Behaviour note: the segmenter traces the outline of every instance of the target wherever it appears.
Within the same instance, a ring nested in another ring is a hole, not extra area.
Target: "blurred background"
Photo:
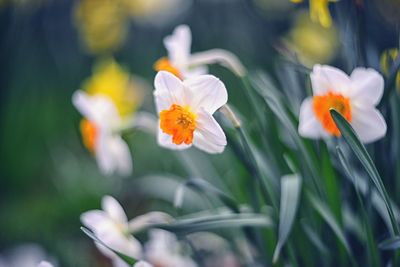
[[[125,86],[127,78],[134,101],[122,104],[128,111],[141,110],[153,112],[152,83],[155,74],[153,63],[167,54],[162,41],[179,24],[190,25],[193,36],[192,52],[222,47],[236,54],[248,69],[263,69],[278,77],[280,69],[286,66],[276,62],[291,61],[291,52],[295,53],[302,64],[309,67],[316,63],[340,64],[340,59],[351,55],[352,44],[344,42],[344,35],[351,34],[351,27],[345,23],[334,23],[329,29],[309,20],[308,2],[296,5],[287,0],[84,0],[77,1],[58,0],[0,0],[0,230],[0,257],[5,260],[33,254],[40,258],[53,258],[62,266],[111,266],[97,251],[90,240],[81,232],[79,217],[82,212],[99,207],[102,195],[110,194],[121,202],[130,218],[147,211],[162,210],[177,216],[178,212],[170,204],[179,181],[206,172],[210,178],[217,173],[222,179],[220,186],[229,186],[232,178],[246,180],[245,171],[239,165],[234,169],[225,163],[239,161],[227,151],[221,156],[206,156],[203,152],[192,150],[185,152],[202,164],[181,166],[188,159],[159,147],[152,136],[137,130],[124,136],[132,150],[134,170],[131,177],[106,177],[101,175],[92,156],[83,146],[79,130],[80,115],[71,104],[71,96],[76,89],[97,90],[106,84]],[[380,68],[379,57],[386,50],[398,46],[399,1],[395,0],[357,1],[358,5],[365,5],[367,29],[365,39],[370,41],[369,65]],[[229,102],[252,122],[237,79],[222,67],[211,67],[210,71],[225,81],[229,94]],[[349,9],[351,0],[342,0],[329,6],[335,19],[355,11]],[[201,201],[184,202],[193,210],[201,209]],[[235,182],[236,197],[246,194]],[[355,66],[342,66],[347,72]],[[303,96],[307,93],[299,90],[298,95]]]

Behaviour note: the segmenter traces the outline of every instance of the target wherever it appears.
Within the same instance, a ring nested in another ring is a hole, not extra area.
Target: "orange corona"
[[[326,131],[332,135],[337,136],[337,137],[341,135],[339,130],[330,114],[330,109],[334,109],[340,113],[349,123],[352,119],[351,107],[349,98],[343,96],[342,94],[333,92],[329,92],[325,95],[313,96],[313,110],[317,118],[321,123],[323,127]]]
[[[184,143],[188,145],[192,143],[194,130],[196,129],[196,115],[189,110],[188,108],[173,104],[169,110],[164,110],[160,112],[160,127],[164,133],[172,136],[172,142],[178,145]]]
[[[163,57],[161,58],[155,62],[154,67],[155,70],[158,71],[167,71],[173,74],[180,79],[182,79],[181,73],[180,73],[179,69],[178,69],[171,64],[171,62],[165,57]]]
[[[82,136],[83,142],[87,149],[92,153],[96,152],[95,151],[95,147],[97,136],[97,129],[95,125],[93,123],[86,119],[82,119],[80,124],[80,128]]]

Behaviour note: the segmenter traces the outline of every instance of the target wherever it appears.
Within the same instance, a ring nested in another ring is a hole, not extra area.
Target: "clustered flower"
[[[182,24],[174,30],[172,35],[163,40],[169,55],[158,60],[154,66],[157,73],[154,80],[154,98],[158,117],[157,130],[157,140],[159,145],[165,148],[176,150],[183,150],[193,146],[208,153],[222,153],[227,145],[227,141],[224,131],[213,116],[215,112],[228,102],[228,94],[224,84],[220,79],[207,73],[207,64],[219,63],[227,67],[240,77],[247,73],[236,57],[226,51],[218,49],[191,54],[191,33],[188,26]],[[314,139],[337,137],[341,134],[330,114],[331,109],[338,111],[352,126],[362,142],[367,143],[373,142],[385,136],[387,128],[385,120],[376,107],[379,103],[384,91],[384,80],[376,70],[365,68],[355,68],[350,76],[339,69],[325,65],[315,65],[310,75],[313,95],[304,100],[300,108],[298,132],[301,136]],[[134,109],[121,107],[121,102],[127,101],[120,95],[131,85],[129,77],[114,64],[108,70],[115,78],[114,83],[108,86],[118,85],[117,93],[110,88],[97,89],[96,85],[102,88],[101,77],[92,78],[90,89],[79,90],[73,94],[73,104],[84,117],[80,126],[84,145],[95,157],[101,171],[108,175],[115,173],[128,176],[132,171],[132,159],[128,145],[122,137],[122,129],[126,129],[126,121],[134,117]],[[191,267],[196,265],[192,259],[183,253],[182,246],[173,234],[159,229],[150,231],[150,240],[143,246],[132,234],[150,222],[169,220],[168,215],[161,213],[150,213],[128,221],[127,216],[117,201],[109,196],[104,196],[101,210],[86,211],[81,217],[82,223],[94,233],[104,244],[96,243],[97,248],[112,261],[115,266],[127,266],[112,250],[143,261],[136,263],[137,267],[155,266],[176,267]],[[324,11],[329,1],[312,1],[311,8],[318,6],[325,12],[319,11],[318,20],[325,26],[330,26],[330,16]],[[48,266],[44,262],[41,267]],[[101,72],[107,72],[107,68]]]

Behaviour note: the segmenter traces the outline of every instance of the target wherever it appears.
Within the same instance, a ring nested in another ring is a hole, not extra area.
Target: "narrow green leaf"
[[[106,244],[97,237],[95,236],[93,232],[92,232],[88,229],[84,227],[80,227],[81,230],[94,241],[100,244],[114,252],[117,255],[126,263],[131,266],[133,266],[137,261],[137,260],[124,254],[113,249]]]
[[[286,129],[298,148],[301,154],[305,164],[306,169],[310,175],[312,184],[317,192],[319,192],[320,196],[324,196],[317,171],[313,160],[305,144],[298,134],[297,127],[293,121],[289,112],[284,103],[283,96],[282,94],[274,85],[268,78],[266,74],[262,72],[258,72],[251,75],[251,81],[254,88],[257,91],[259,95],[263,97],[266,103],[271,110],[281,123]]]
[[[237,204],[235,200],[231,196],[217,188],[205,180],[197,178],[191,179],[184,182],[177,190],[175,195],[175,199],[174,203],[176,207],[180,207],[182,204],[184,193],[185,188],[191,188],[201,192],[205,194],[210,194],[216,197],[229,208],[235,213],[239,213],[239,209]]]
[[[185,234],[189,233],[209,230],[213,230],[227,228],[232,228],[248,226],[255,227],[266,227],[268,228],[273,226],[272,220],[267,215],[246,213],[239,214],[229,214],[209,216],[178,220],[176,222],[169,224],[156,224],[151,226],[151,228],[158,228],[173,232],[179,234]]]
[[[360,161],[371,178],[376,187],[378,191],[381,195],[385,203],[391,222],[391,229],[389,229],[393,235],[394,234],[399,235],[398,227],[390,201],[389,197],[385,188],[382,180],[375,166],[364,145],[362,144],[354,130],[348,122],[335,110],[331,109],[330,112],[333,118],[343,137],[347,142]]]
[[[364,229],[367,239],[368,256],[370,260],[372,266],[380,266],[376,244],[373,234],[373,230],[368,218],[367,213],[360,194],[356,179],[355,180],[354,173],[349,164],[342,151],[339,147],[336,147],[340,163],[343,167],[347,176],[351,178],[353,182],[358,200],[360,204],[362,216],[362,220],[364,223]]]
[[[314,196],[308,193],[308,197],[311,203],[314,208],[320,215],[330,227],[344,247],[350,256],[351,254],[350,247],[341,228],[339,224],[336,220],[333,214],[330,210],[328,206],[327,206],[320,200]]]
[[[400,249],[400,236],[395,236],[385,240],[378,245],[379,248],[383,250],[396,250]]]
[[[291,231],[297,210],[300,197],[301,185],[301,180],[300,175],[294,174],[282,177],[281,182],[281,200],[280,207],[279,230],[279,236],[278,240],[273,257],[273,264],[279,259],[280,252],[288,237]]]

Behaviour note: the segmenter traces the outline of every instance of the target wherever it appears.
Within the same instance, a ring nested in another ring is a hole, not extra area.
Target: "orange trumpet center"
[[[179,145],[183,143],[187,144],[191,144],[193,140],[193,134],[196,127],[196,115],[189,110],[191,109],[174,104],[172,104],[169,110],[164,110],[160,112],[160,127],[164,133],[172,136],[172,140],[175,144]]]
[[[339,130],[336,125],[329,111],[330,109],[334,109],[338,112],[350,123],[352,119],[351,107],[349,98],[345,97],[339,93],[329,92],[327,94],[320,96],[313,96],[313,110],[317,118],[321,123],[323,127],[328,133],[337,137],[341,135]]]
[[[80,123],[80,129],[82,136],[83,142],[85,146],[91,153],[95,153],[95,147],[97,136],[97,129],[94,123],[93,123],[86,119],[82,119]]]
[[[155,62],[154,67],[155,70],[158,71],[163,71],[161,70],[167,71],[171,73],[177,77],[182,80],[182,77],[180,71],[174,66],[171,63],[166,57],[163,57],[161,58]]]

